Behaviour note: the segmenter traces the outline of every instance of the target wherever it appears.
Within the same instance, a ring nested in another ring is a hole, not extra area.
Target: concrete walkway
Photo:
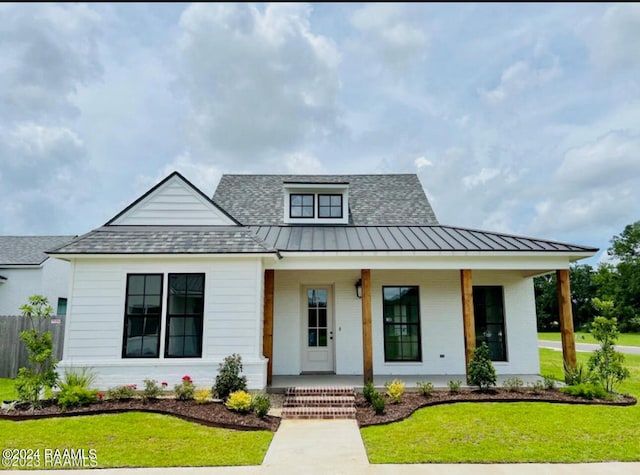
[[[542,340],[538,340],[538,346],[541,348],[545,348],[557,350],[562,350],[562,346],[561,342],[556,341]],[[592,352],[601,346],[597,344],[585,343],[580,343],[576,342],[576,351],[583,352]],[[632,354],[640,354],[640,347],[634,346],[628,346],[616,345],[615,347],[616,351],[623,353]]]
[[[271,475],[313,475],[317,474],[374,475],[411,474],[422,475],[624,475],[640,475],[640,463],[558,464],[426,464],[400,465],[373,465],[369,464],[356,420],[284,420],[275,435],[261,466],[229,467],[205,467],[122,469],[100,469],[99,475]],[[70,470],[42,471],[7,471],[2,473],[12,474],[51,475],[78,475],[78,471]]]

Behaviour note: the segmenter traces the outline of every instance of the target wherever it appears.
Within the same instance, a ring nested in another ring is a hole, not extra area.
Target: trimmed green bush
[[[182,383],[174,386],[174,391],[176,399],[184,401],[193,400],[195,396],[195,387],[192,380],[190,376],[186,375],[182,379]]]
[[[97,401],[98,397],[98,391],[89,388],[95,380],[95,374],[85,368],[79,372],[71,370],[66,370],[63,378],[58,384],[60,391],[56,397],[57,403],[64,410],[70,407],[87,405]]]
[[[551,375],[542,375],[545,389],[552,390],[556,388],[557,382],[553,376]]]
[[[591,383],[582,383],[577,385],[564,387],[559,390],[562,392],[573,396],[582,397],[590,400],[595,398],[600,399],[607,399],[611,397],[609,393],[601,386],[598,384],[590,382]]]
[[[235,353],[225,358],[222,363],[220,363],[217,376],[216,376],[214,385],[212,389],[212,393],[222,400],[226,400],[232,392],[247,390],[247,380],[246,376],[239,376],[243,369],[241,356]]]
[[[379,393],[380,392],[375,391],[372,397],[371,404],[375,414],[379,415],[383,414],[385,409],[386,403],[384,396]]]
[[[167,383],[162,383],[162,385],[159,385],[157,380],[145,379],[144,384],[145,386],[142,393],[143,399],[153,399],[158,398],[164,391],[165,386],[166,388]]]
[[[479,387],[481,391],[486,391],[492,386],[496,386],[496,376],[495,369],[489,356],[489,349],[484,341],[480,346],[474,349],[472,358],[469,363],[469,374],[468,378],[469,384]]]
[[[454,394],[459,392],[462,385],[462,381],[458,380],[455,381],[451,380],[448,382],[448,386],[451,393]]]
[[[376,391],[374,385],[375,384],[371,381],[367,381],[364,386],[363,389],[363,396],[366,402],[370,405],[372,401],[373,396]]]
[[[130,385],[126,385],[118,386],[108,389],[107,394],[108,398],[117,400],[126,399],[132,399],[135,395],[136,387],[135,383]]]
[[[524,386],[524,384],[523,380],[517,377],[510,377],[505,380],[502,386],[510,392],[521,392]]]
[[[255,394],[251,400],[251,409],[255,412],[258,417],[263,418],[266,416],[269,411],[271,403],[270,398],[265,394]]]

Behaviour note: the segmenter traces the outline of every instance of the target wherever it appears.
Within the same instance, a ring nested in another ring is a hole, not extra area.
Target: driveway
[[[561,342],[544,340],[538,340],[538,346],[541,348],[545,348],[557,350],[562,350],[562,346]],[[576,343],[576,351],[585,352],[592,352],[596,349],[599,348],[599,344],[580,343]],[[640,355],[640,347],[634,346],[626,346],[616,345],[616,350],[623,353]]]

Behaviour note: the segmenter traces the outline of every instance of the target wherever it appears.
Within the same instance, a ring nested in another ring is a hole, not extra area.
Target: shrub
[[[524,384],[523,380],[517,377],[513,377],[506,379],[503,384],[503,387],[509,391],[510,392],[519,392],[523,389]]]
[[[163,393],[165,388],[168,384],[164,381],[160,386],[156,380],[149,379],[145,379],[144,384],[145,386],[142,393],[143,399],[154,399],[158,397]]]
[[[552,390],[556,388],[557,383],[554,377],[550,375],[542,375],[545,389],[550,390]]]
[[[448,383],[448,385],[450,392],[454,394],[459,392],[460,389],[462,385],[462,381],[458,380],[455,381],[451,380]]]
[[[376,415],[380,415],[384,412],[386,404],[386,402],[384,398],[379,392],[375,391],[372,396],[371,405]]]
[[[190,376],[184,375],[181,383],[174,386],[174,391],[176,399],[183,401],[192,400],[194,399],[195,387],[192,380]]]
[[[417,382],[417,386],[421,394],[426,397],[430,397],[432,395],[434,387],[433,383],[429,382]]]
[[[228,409],[238,412],[246,412],[250,409],[252,397],[245,390],[241,390],[230,393],[228,398],[225,404]]]
[[[107,396],[108,394],[108,398],[117,400],[128,399],[132,399],[135,395],[136,387],[136,384],[117,386],[113,388],[108,389]]]
[[[241,356],[237,354],[232,354],[224,359],[224,361],[219,365],[218,374],[215,379],[215,383],[211,392],[221,399],[226,400],[232,392],[247,390],[247,380],[246,376],[239,376],[243,369],[242,364]]]
[[[544,382],[540,380],[537,380],[533,383],[528,383],[527,386],[531,388],[531,389],[534,394],[538,394],[544,391],[546,387]]]
[[[95,374],[85,368],[81,372],[77,372],[70,370],[65,371],[63,380],[59,382],[60,391],[57,395],[57,404],[61,406],[64,411],[70,407],[87,405],[97,401],[99,392],[88,388],[95,381]]]
[[[480,346],[474,349],[472,358],[469,363],[469,377],[468,375],[469,384],[479,387],[481,391],[486,391],[492,386],[496,386],[496,376],[495,369],[489,357],[489,349],[484,341]]]
[[[601,399],[606,399],[610,398],[610,395],[603,387],[595,383],[589,382],[587,383],[583,383],[571,386],[564,387],[560,389],[561,392],[575,396],[582,397],[588,399],[592,399],[596,398]]]
[[[372,401],[373,396],[376,391],[375,390],[374,383],[371,381],[367,381],[364,386],[363,389],[363,395],[366,402],[370,405]]]
[[[199,389],[194,391],[194,398],[197,404],[203,404],[209,400],[211,396],[211,394],[210,390],[206,389]]]
[[[29,296],[29,303],[20,307],[23,316],[28,317],[31,322],[31,329],[22,331],[19,338],[26,344],[28,355],[29,366],[20,368],[15,383],[15,388],[20,402],[27,402],[36,407],[40,407],[40,395],[43,390],[50,389],[56,385],[58,378],[56,371],[57,361],[53,357],[53,341],[50,331],[40,332],[40,325],[51,317],[53,310],[49,305],[47,298],[39,295]]]
[[[267,414],[271,406],[271,402],[269,397],[265,394],[255,394],[252,398],[250,407],[256,414],[260,418],[264,418]]]
[[[616,324],[616,318],[607,318],[599,316],[594,319],[592,326],[592,333],[595,339],[600,342],[600,348],[595,350],[591,355],[588,361],[588,367],[592,374],[592,378],[596,381],[609,393],[613,393],[615,385],[630,377],[630,373],[628,369],[624,367],[624,355],[616,350],[614,346],[619,336]]]
[[[391,382],[386,382],[385,387],[387,390],[387,395],[392,399],[394,403],[399,403],[404,392],[405,386],[404,382],[396,379]]]

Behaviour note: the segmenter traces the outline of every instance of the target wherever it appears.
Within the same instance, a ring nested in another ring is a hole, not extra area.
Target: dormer
[[[349,182],[330,183],[298,182],[284,181],[284,224],[348,224],[349,220]]]

